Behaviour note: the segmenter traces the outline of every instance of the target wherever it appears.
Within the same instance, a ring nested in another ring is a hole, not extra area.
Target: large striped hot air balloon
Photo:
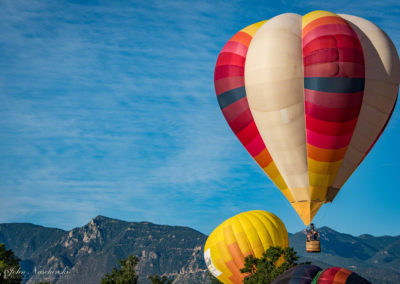
[[[206,264],[210,272],[221,281],[226,284],[237,284],[242,283],[245,275],[240,272],[240,269],[244,268],[244,260],[246,256],[252,255],[256,257],[261,257],[264,252],[271,246],[278,246],[282,248],[289,247],[288,234],[286,228],[281,220],[273,214],[262,210],[255,210],[241,213],[225,221],[214,230],[207,239],[204,249],[204,256]]]
[[[400,65],[395,46],[386,34],[374,24],[362,18],[323,11],[315,11],[303,16],[291,13],[279,15],[267,21],[258,22],[241,30],[228,41],[219,55],[215,70],[215,88],[219,104],[224,116],[232,130],[250,154],[289,201],[307,226],[310,222],[322,205],[333,200],[340,189],[371,149],[383,131],[393,111],[397,97],[400,78]]]

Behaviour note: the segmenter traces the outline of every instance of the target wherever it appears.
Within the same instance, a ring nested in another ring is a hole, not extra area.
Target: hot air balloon
[[[319,272],[311,283],[314,284],[328,284],[332,283],[339,284],[370,284],[372,283],[368,281],[357,274],[351,271],[344,268],[336,267],[332,267],[330,268],[329,268]]]
[[[286,271],[275,279],[272,283],[273,284],[307,284],[312,283],[312,282],[314,278],[322,269],[319,267],[314,265],[308,264],[304,264],[302,265],[298,265]]]
[[[244,266],[244,258],[252,254],[256,257],[261,257],[264,252],[271,246],[279,246],[284,249],[289,245],[287,232],[284,224],[278,217],[271,213],[260,210],[255,210],[241,213],[226,220],[211,233],[206,242],[204,249],[204,256],[207,267],[212,274],[221,281],[226,284],[236,284],[243,283],[244,276],[240,271]]]
[[[396,102],[400,77],[400,65],[396,48],[388,36],[374,24],[360,17],[332,13],[325,11],[315,11],[303,16],[291,13],[281,14],[271,19],[253,24],[239,31],[226,43],[218,57],[214,77],[216,94],[220,108],[231,129],[249,153],[292,205],[307,227],[317,212],[324,203],[332,202],[341,188],[372,148],[388,123]]]

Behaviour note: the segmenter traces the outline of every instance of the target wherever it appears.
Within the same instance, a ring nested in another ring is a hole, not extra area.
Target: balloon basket
[[[311,253],[317,253],[321,252],[320,243],[320,241],[318,240],[309,240],[311,241],[306,241],[306,252]]]

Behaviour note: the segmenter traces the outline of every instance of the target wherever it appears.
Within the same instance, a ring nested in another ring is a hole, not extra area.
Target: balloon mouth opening
[[[297,202],[293,202],[292,205],[303,222],[307,227],[311,224],[312,220],[320,208],[324,203],[324,201],[299,201]]]

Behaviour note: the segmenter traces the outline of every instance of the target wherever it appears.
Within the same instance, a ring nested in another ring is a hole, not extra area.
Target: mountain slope
[[[139,255],[140,261],[137,267],[140,278],[140,283],[150,283],[146,276],[155,274],[166,275],[183,283],[205,283],[205,266],[202,254],[202,246],[205,242],[206,236],[192,229],[184,227],[155,225],[147,222],[136,223],[117,220],[98,216],[85,226],[74,229],[68,232],[56,229],[50,229],[28,224],[0,224],[0,241],[6,244],[7,248],[11,248],[23,261],[21,266],[32,274],[35,268],[45,271],[63,271],[66,267],[70,273],[66,279],[58,279],[58,283],[99,283],[102,276],[116,267],[118,260],[126,257],[131,254]],[[27,282],[34,283],[34,276]],[[48,279],[53,281],[57,279],[53,276]]]
[[[295,234],[290,234],[290,243],[300,255],[316,264],[321,263],[329,264],[329,266],[339,266],[347,268],[356,272],[376,283],[400,283],[400,236],[394,237],[389,236],[377,237],[369,235],[362,235],[358,237],[337,232],[327,227],[323,227],[319,229],[322,253],[315,254],[305,253],[305,232],[299,232]]]

